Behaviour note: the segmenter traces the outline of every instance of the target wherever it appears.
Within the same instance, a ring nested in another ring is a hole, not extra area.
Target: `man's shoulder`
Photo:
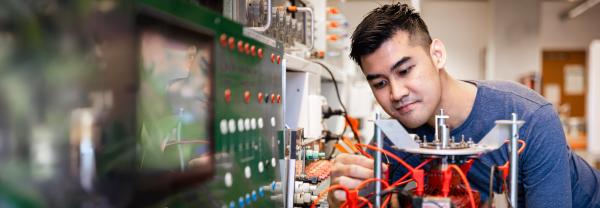
[[[524,104],[535,105],[539,107],[550,103],[546,100],[539,94],[531,89],[528,88],[521,84],[515,82],[509,81],[487,80],[482,81],[477,81],[478,89],[483,91],[488,94],[496,95],[501,98],[519,102],[524,102]]]
[[[507,119],[510,119],[512,113],[516,113],[519,120],[524,120],[528,123],[531,123],[532,119],[541,119],[540,115],[547,114],[555,114],[552,105],[536,92],[518,83],[506,81],[489,81],[475,81],[478,87],[477,97],[474,109],[476,109],[478,119],[488,121]],[[492,129],[493,124],[489,124],[484,127]]]

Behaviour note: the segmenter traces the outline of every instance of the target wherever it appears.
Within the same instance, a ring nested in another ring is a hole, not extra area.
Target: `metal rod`
[[[382,155],[380,151],[375,151],[374,169],[374,178],[381,180],[382,176]],[[381,207],[381,183],[377,182],[376,184],[375,182],[375,207],[377,208]],[[383,147],[383,139],[381,134],[381,130],[376,124],[375,126],[375,135],[376,145],[378,149],[382,149]],[[375,117],[376,120],[378,120],[382,117],[380,112],[376,112]]]
[[[267,20],[266,24],[260,27],[251,27],[249,28],[259,32],[264,32],[269,29],[270,25],[271,25],[272,13],[272,0],[267,0]]]
[[[517,208],[517,201],[518,191],[517,187],[518,165],[518,136],[517,119],[517,115],[514,113],[512,113],[512,129],[511,134],[512,136],[510,141],[511,145],[510,153],[510,200],[512,208]]]

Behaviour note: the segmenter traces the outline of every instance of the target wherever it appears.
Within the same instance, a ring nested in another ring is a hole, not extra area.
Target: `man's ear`
[[[433,39],[431,44],[430,47],[430,55],[434,64],[437,69],[441,69],[445,68],[446,56],[446,50],[444,45],[442,41],[438,39]]]

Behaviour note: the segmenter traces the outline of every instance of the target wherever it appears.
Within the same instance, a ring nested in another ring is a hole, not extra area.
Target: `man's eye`
[[[387,81],[386,80],[382,80],[382,81],[377,82],[373,84],[372,83],[372,87],[374,87],[376,89],[380,89],[386,86],[387,85]]]
[[[402,70],[400,70],[398,71],[399,75],[404,76],[406,75],[413,69],[414,65],[411,66],[407,68]]]

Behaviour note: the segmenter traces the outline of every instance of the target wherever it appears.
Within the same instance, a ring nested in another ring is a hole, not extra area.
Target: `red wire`
[[[472,208],[476,208],[475,200],[473,195],[471,187],[466,177],[462,171],[457,165],[452,164],[448,166],[454,169],[460,176],[467,189],[467,190]]]
[[[386,150],[378,148],[374,146],[366,144],[354,144],[359,147],[362,146],[375,151],[379,151],[398,162],[409,170],[409,172],[399,179],[390,185],[385,181],[380,179],[372,178],[367,179],[359,184],[355,190],[362,188],[365,184],[377,181],[387,186],[386,190],[390,190],[397,186],[410,182],[412,179],[407,180],[403,181],[405,178],[409,177],[411,172],[417,169],[421,168],[428,163],[433,160],[433,158],[429,158],[417,166],[413,167],[397,156],[390,152]],[[456,165],[452,164],[449,167],[455,170],[460,176],[467,189],[471,206],[474,208],[476,207],[474,196],[473,197],[472,189],[465,175],[460,168]],[[349,191],[346,187],[339,185],[335,185],[330,187],[326,190],[320,193],[316,200],[315,200],[311,206],[311,208],[314,208],[320,199],[323,194],[332,190],[341,189],[345,191],[347,195]],[[363,201],[364,202],[358,206],[361,207],[367,204],[371,208],[372,204],[364,197],[359,197],[359,201]],[[522,145],[518,150],[519,155],[524,150],[526,146],[526,142],[522,140],[517,141]],[[384,201],[383,206],[384,207],[388,204],[391,199],[391,195],[388,195]],[[362,148],[358,148],[363,155],[371,159],[370,155],[363,151],[362,152]],[[347,207],[348,205],[345,201],[340,207]]]
[[[410,182],[410,180],[405,181],[401,181],[404,179],[409,176],[410,176],[410,173],[411,172],[407,173],[402,177],[393,183],[392,184],[390,187],[391,188],[395,188],[393,187],[397,186]],[[415,169],[419,169],[434,159],[432,158],[428,158],[428,159],[422,162],[422,163],[415,167]]]
[[[526,146],[526,142],[523,140],[519,139],[518,141],[521,145],[518,150],[519,155],[522,151],[523,151]],[[506,139],[505,143],[509,143],[511,141],[507,140]]]
[[[521,143],[521,147],[519,148],[518,153],[519,154],[524,150],[526,146],[526,142],[523,140],[519,139],[518,142]]]
[[[382,207],[387,207],[387,204],[390,202],[391,198],[392,195],[388,195],[384,201],[384,204],[383,202]]]
[[[373,159],[373,157],[366,152],[357,144],[355,144],[359,152],[366,157],[370,159]]]
[[[422,167],[428,163],[433,160],[433,158],[429,158],[421,163],[415,168],[410,165],[400,158],[394,154],[386,150],[378,148],[374,146],[366,144],[355,144],[359,147],[362,146],[372,150],[379,151],[397,161],[410,171],[402,177],[396,181],[390,186],[387,181],[380,179],[374,178],[370,178],[363,181],[353,190],[357,191],[364,186],[369,183],[374,182],[379,182],[385,185],[385,190],[391,190],[394,186],[402,185],[413,180],[411,179],[403,181],[405,178],[409,177],[411,172]],[[315,208],[323,194],[327,193],[333,190],[341,189],[345,192],[348,197],[350,190],[342,185],[336,184],[321,192],[318,196],[312,203],[311,208]],[[359,197],[359,201],[367,202],[359,205],[360,208],[366,204],[372,207],[372,205],[367,199],[363,197]],[[391,195],[388,195],[381,206],[385,207],[391,200]],[[342,202],[341,207],[343,208],[348,206],[347,201],[343,203]],[[366,152],[362,151],[360,152],[366,156],[370,156]],[[467,182],[468,189],[470,189]]]
[[[369,183],[375,182],[379,182],[386,186],[384,187],[387,188],[389,187],[389,183],[386,181],[381,179],[375,178],[370,178],[361,182],[355,189],[356,190],[360,190],[364,186]]]
[[[517,150],[518,154],[521,154],[524,150],[526,146],[526,142],[520,139],[518,141],[521,145],[521,147]],[[507,161],[506,163],[501,166],[498,167],[500,168],[508,168],[508,165],[510,161]]]
[[[373,206],[371,202],[370,204],[370,201],[363,197],[359,197],[358,200],[361,201],[366,202],[366,203],[369,207],[370,208],[374,207]],[[363,204],[362,206],[364,206]],[[360,205],[359,207],[361,207]]]
[[[382,152],[383,153],[387,156],[397,161],[404,166],[410,171],[412,172],[415,169],[403,160],[394,154],[386,150],[378,148],[374,146],[366,144],[358,144],[359,146],[363,146],[369,149]]]
[[[386,196],[386,197],[381,207],[386,207],[388,203],[389,203],[391,199],[391,195],[390,195]],[[362,203],[357,206],[360,207],[361,207],[365,205],[367,203]],[[370,194],[366,196],[369,197],[373,195],[373,193],[370,193]]]
[[[316,206],[320,200],[320,199],[322,196],[324,194],[337,189],[342,189],[348,197],[349,193],[349,189],[344,186],[337,184],[332,186],[331,186],[327,189],[319,193],[319,194],[315,200],[313,202],[311,206],[311,208],[316,208]]]

